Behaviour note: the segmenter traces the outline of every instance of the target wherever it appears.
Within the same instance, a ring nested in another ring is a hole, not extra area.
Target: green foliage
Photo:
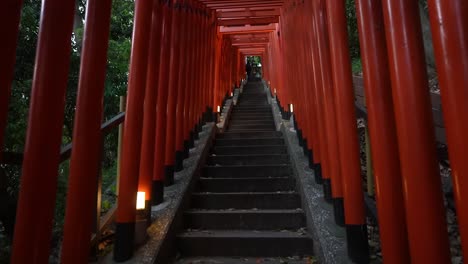
[[[356,58],[352,60],[352,70],[353,74],[357,74],[362,73],[362,63],[360,58]]]
[[[260,62],[261,64],[261,57],[259,56],[250,56],[246,58],[248,59],[247,60],[253,64],[255,66],[259,64]]]
[[[5,151],[23,152],[26,137],[27,123],[34,66],[39,28],[39,22],[41,11],[41,0],[24,0],[17,49],[16,64],[9,109],[8,123],[5,136]],[[104,99],[104,120],[109,119],[119,113],[119,97],[126,94],[133,25],[134,5],[134,0],[113,0],[108,55],[108,60]],[[84,22],[86,7],[86,0],[78,0],[76,6],[75,22],[71,44],[70,67],[64,115],[63,134],[62,141],[64,145],[72,142],[74,118],[80,67],[82,42],[84,30]],[[69,161],[60,165],[58,173],[57,195],[55,213],[53,241],[54,246],[60,241],[65,211],[65,204],[69,171]],[[103,174],[104,190],[112,186],[116,175],[117,138],[117,131],[113,131],[104,139]],[[7,176],[7,188],[9,196],[17,200],[21,170],[20,166],[7,165],[0,168]],[[0,222],[0,258],[0,264],[4,260],[8,260],[9,245],[4,241]]]
[[[360,57],[360,53],[359,36],[357,20],[355,6],[355,0],[347,0],[346,3],[346,10],[348,29],[349,43],[350,55],[352,60],[353,60]]]

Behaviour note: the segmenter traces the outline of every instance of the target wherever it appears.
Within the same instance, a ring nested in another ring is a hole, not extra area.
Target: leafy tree
[[[15,73],[12,85],[12,92],[10,100],[8,122],[6,131],[5,150],[19,153],[23,152],[25,140],[36,49],[39,27],[39,22],[41,10],[41,0],[24,0],[18,41]],[[116,115],[119,110],[119,97],[126,93],[132,32],[133,28],[134,0],[113,0],[112,12],[104,102],[104,119],[108,119]],[[72,140],[74,119],[81,55],[82,40],[86,7],[86,0],[77,0],[72,41],[72,51],[70,55],[70,67],[66,97],[66,104],[64,113],[63,136],[63,144],[69,144]],[[69,163],[65,162],[60,166],[58,183],[53,246],[58,246],[61,235],[64,215]],[[5,188],[1,188],[0,195],[6,196],[10,200],[16,203],[19,187],[21,168],[15,165],[2,165],[0,169],[0,181]],[[117,147],[117,133],[113,132],[107,136],[104,142],[104,157],[103,168],[107,177],[115,177],[115,173],[108,173],[115,170]],[[10,246],[8,240],[3,239],[4,234],[13,230],[3,230],[7,227],[0,218],[0,263],[8,263]],[[15,213],[0,207],[0,216],[4,213],[14,217]],[[109,178],[105,182],[110,182]]]

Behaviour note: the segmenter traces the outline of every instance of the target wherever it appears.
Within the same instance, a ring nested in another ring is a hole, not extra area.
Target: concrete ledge
[[[262,80],[265,92],[267,95],[267,97],[268,101],[272,108],[272,111],[274,119],[276,130],[279,131],[281,130],[281,126],[283,125],[283,121],[282,116],[279,110],[279,107],[277,103],[276,98],[272,97],[272,96],[266,83],[264,80]]]
[[[335,224],[332,205],[325,202],[323,195],[323,191],[322,186],[315,183],[313,170],[309,168],[307,158],[304,156],[302,148],[298,145],[297,135],[291,122],[282,119],[276,100],[272,97],[272,108],[274,115],[277,129],[282,132],[287,146],[296,180],[297,188],[301,196],[303,207],[306,213],[308,230],[314,241],[314,252],[320,263],[327,264],[337,264],[354,263],[347,257],[346,232],[345,228],[340,227]]]
[[[233,93],[233,97],[230,99],[226,100],[225,106],[223,106],[219,122],[217,123],[218,133],[224,133],[228,125],[228,123],[233,108],[237,103],[240,92],[240,88],[236,88]]]

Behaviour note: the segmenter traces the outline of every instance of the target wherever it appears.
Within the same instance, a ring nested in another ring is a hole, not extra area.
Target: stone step
[[[264,125],[272,125],[274,121],[272,118],[261,118],[263,119],[247,120],[244,119],[240,120],[231,120],[229,123],[229,125],[249,125],[253,124]]]
[[[223,230],[210,230],[206,231],[193,231],[181,233],[176,237],[182,256],[255,256],[272,257],[295,256],[306,256],[313,254],[313,243],[306,233],[302,232],[288,231],[245,231]]]
[[[216,139],[215,142],[215,146],[237,146],[256,145],[280,145],[284,144],[284,139],[280,138],[252,138],[248,139]]]
[[[276,210],[253,210],[192,210],[184,212],[184,223],[186,229],[203,229],[218,230],[227,230],[231,229],[236,230],[246,230],[250,229],[255,230],[297,230],[303,228],[305,229],[306,224],[304,212],[300,209]]]
[[[227,132],[220,134],[217,135],[217,138],[222,139],[237,139],[258,138],[263,138],[282,137],[282,132],[276,131],[252,131],[248,132]]]
[[[260,130],[274,130],[275,128],[274,124],[263,125],[261,124],[240,124],[229,124],[228,126],[228,130],[232,129],[233,130],[247,130],[251,129]]]
[[[251,209],[255,208],[260,209],[296,209],[301,207],[300,196],[294,192],[261,192],[251,193],[241,192],[239,193],[193,193],[191,199],[191,207],[198,209]]]
[[[260,100],[259,103],[259,105],[254,104],[256,103],[248,104],[244,104],[242,103],[234,107],[233,110],[246,109],[264,109],[271,110],[271,109],[270,105],[262,103],[266,100],[262,100],[260,104]]]
[[[227,178],[242,177],[277,177],[290,176],[292,173],[292,169],[290,165],[251,165],[247,166],[207,166],[203,168],[203,177],[210,177],[214,178],[219,177]]]
[[[250,108],[240,109],[234,108],[232,111],[232,113],[265,113],[270,113],[272,112],[271,108],[256,108],[258,109]]]
[[[229,121],[232,122],[250,120],[261,120],[270,121],[272,124],[274,121],[274,119],[272,114],[270,113],[260,114],[262,113],[256,113],[252,114],[232,114],[232,119]]]
[[[217,146],[213,147],[213,153],[217,155],[246,155],[250,154],[250,155],[273,154],[287,154],[287,147],[284,145],[274,145],[270,146]]]
[[[279,257],[215,257],[217,256],[211,257],[196,256],[194,257],[186,257],[176,260],[175,264],[240,264],[238,263],[247,264],[256,264],[260,263],[265,264],[294,264],[315,263],[315,258],[311,256],[288,256],[283,258]]]
[[[231,120],[228,122],[231,123],[241,121],[258,121],[256,120],[263,121],[269,121],[272,125],[274,122],[274,118],[272,114],[262,115],[255,114],[253,115],[238,115],[240,116],[233,115]]]
[[[235,178],[207,178],[201,177],[198,183],[197,187],[197,191],[202,192],[208,192],[227,193],[232,192],[236,193],[243,192],[267,192],[290,191],[294,191],[295,187],[295,181],[293,178],[289,177],[260,178],[256,177],[242,178],[239,177]]]
[[[290,162],[289,155],[281,154],[279,155],[231,155],[213,156],[209,156],[207,163],[207,165],[212,165],[210,166],[217,165],[272,165],[289,164]]]

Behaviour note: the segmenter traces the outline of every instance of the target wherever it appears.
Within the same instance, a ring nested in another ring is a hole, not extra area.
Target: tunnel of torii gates
[[[144,192],[147,205],[161,203],[164,187],[172,184],[174,171],[178,171],[203,123],[212,121],[223,101],[245,77],[245,56],[261,56],[265,81],[285,112],[292,112],[310,155],[311,163],[324,187],[326,199],[343,204],[349,244],[362,239],[365,219],[353,90],[344,0],[136,0],[120,171],[115,250],[132,254],[132,241],[136,216],[137,192]],[[450,263],[450,253],[434,137],[423,44],[417,1],[373,0],[356,0],[372,151],[374,165],[381,244],[385,263]],[[61,143],[61,138],[75,0],[43,0],[26,141],[22,166],[21,185],[13,244],[12,263],[48,263]],[[99,169],[104,86],[111,6],[111,0],[88,0],[74,132],[61,259],[63,263],[86,263],[88,257],[95,204],[97,174]],[[458,218],[464,255],[468,256],[468,48],[468,3],[464,0],[429,0],[431,28],[440,83]],[[15,63],[15,51],[22,5],[22,0],[5,0],[0,9],[0,132],[0,140],[4,138],[8,101]]]

